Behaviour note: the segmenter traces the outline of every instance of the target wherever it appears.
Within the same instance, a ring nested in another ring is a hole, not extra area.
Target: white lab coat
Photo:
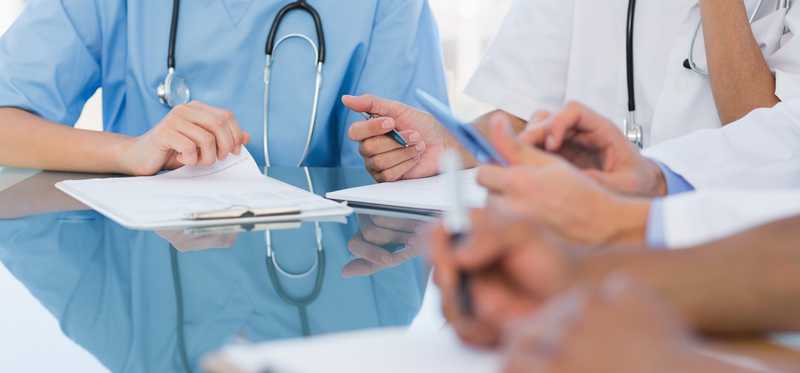
[[[764,190],[757,192],[737,190],[716,189],[700,192],[694,192],[668,198],[663,201],[662,213],[665,244],[670,248],[681,248],[699,245],[727,237],[770,222],[800,215],[800,191],[778,190]]]
[[[683,177],[698,190],[713,188],[759,189],[800,189],[800,99],[782,103],[771,109],[762,109],[754,111],[742,119],[721,129],[698,131],[686,136],[668,141],[646,150],[645,155],[661,162]]]
[[[568,99],[584,102],[622,127],[627,110],[625,43],[627,0],[516,0],[500,31],[466,90],[467,94],[527,120],[537,110],[558,110]],[[646,145],[654,145],[699,129],[721,127],[708,78],[683,68],[696,25],[700,22],[700,13],[697,0],[640,0],[637,6],[635,30],[635,81],[638,112],[637,121],[645,127]],[[800,39],[794,40],[792,32],[800,29],[800,9],[775,11],[778,0],[767,0],[753,27],[754,32],[777,79],[776,95],[783,100],[800,97]],[[701,33],[695,50],[696,62],[706,68],[705,49]],[[746,0],[749,9],[753,11],[758,0]]]

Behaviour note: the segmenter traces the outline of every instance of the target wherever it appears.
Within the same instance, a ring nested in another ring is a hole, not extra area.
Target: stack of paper
[[[346,201],[353,206],[363,206],[385,208],[392,208],[410,211],[423,211],[436,213],[445,211],[448,207],[447,191],[442,176],[438,176],[425,179],[407,180],[396,182],[378,184],[354,188],[328,193],[326,197],[333,200]],[[485,204],[487,192],[484,188],[478,185],[476,179],[477,173],[474,169],[461,172],[461,177],[466,185],[463,189],[468,206],[476,208],[481,207]]]
[[[257,222],[283,221],[349,215],[353,211],[349,208],[304,190],[263,175],[249,153],[244,149],[239,156],[230,155],[227,159],[208,167],[184,167],[178,170],[150,177],[115,178],[65,181],[58,183],[56,187],[123,226],[134,229],[152,229],[207,226],[226,224],[248,224]],[[256,211],[274,210],[279,211],[297,211],[291,216],[267,216],[246,218],[193,220],[194,216],[227,210]]]
[[[461,344],[452,331],[447,329],[430,333],[411,333],[404,329],[394,328],[332,335],[303,340],[295,340],[258,345],[230,347],[207,358],[203,364],[204,370],[215,373],[256,373],[260,372],[289,373],[343,372],[352,373],[372,373],[376,372],[393,373],[448,373],[495,373],[500,371],[501,362],[497,354],[471,349]]]

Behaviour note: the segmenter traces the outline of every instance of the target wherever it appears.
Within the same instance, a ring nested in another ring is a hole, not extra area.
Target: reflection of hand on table
[[[197,234],[189,233],[183,230],[167,230],[155,232],[167,241],[179,251],[183,252],[200,251],[215,249],[226,249],[230,248],[235,244],[237,237],[237,233],[219,233]]]
[[[413,220],[364,215],[358,215],[361,230],[349,241],[348,248],[355,258],[342,269],[342,276],[348,277],[368,276],[385,269],[397,266],[422,254],[423,246],[416,237],[415,232],[423,223]]]

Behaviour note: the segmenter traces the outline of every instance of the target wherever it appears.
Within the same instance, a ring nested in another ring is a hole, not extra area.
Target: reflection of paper
[[[462,345],[452,331],[446,329],[427,333],[410,333],[403,329],[381,329],[369,331],[326,336],[309,339],[270,343],[260,345],[231,347],[206,359],[203,365],[205,370],[220,373],[234,372],[238,373],[277,372],[305,373],[328,372],[367,373],[379,372],[392,373],[445,373],[449,372],[468,373],[495,373],[500,371],[500,360],[497,354],[473,350]]]
[[[442,176],[437,176],[431,178],[376,184],[329,193],[325,196],[334,200],[351,202],[357,204],[363,204],[394,207],[417,210],[425,210],[441,212],[448,208],[446,193]],[[484,205],[487,193],[485,189],[479,186],[476,181],[477,171],[474,169],[461,172],[461,177],[467,185],[463,188],[467,202],[470,207],[480,207]]]
[[[250,154],[244,149],[240,156],[233,155],[208,167],[184,167],[178,170],[150,177],[119,178],[65,181],[57,184],[58,188],[121,224],[132,228],[145,228],[175,226],[177,222],[187,222],[182,226],[189,226],[187,219],[192,213],[222,210],[234,207],[243,207],[255,209],[282,208],[298,208],[306,215],[323,211],[336,212],[340,215],[345,215],[350,211],[335,203],[324,199],[317,195],[262,175]],[[214,222],[202,222],[204,226]]]

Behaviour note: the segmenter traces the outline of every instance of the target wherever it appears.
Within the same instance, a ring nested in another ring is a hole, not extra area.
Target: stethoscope
[[[641,149],[644,147],[644,130],[642,126],[637,123],[636,116],[635,80],[634,71],[634,33],[636,4],[636,0],[629,0],[627,15],[626,42],[626,70],[628,103],[627,104],[628,110],[624,125],[624,130],[626,138]],[[690,44],[687,58],[683,63],[683,67],[696,73],[702,76],[708,76],[708,71],[702,68],[696,63],[695,56],[695,49],[702,25],[702,18],[696,26],[692,40]],[[748,18],[750,24],[754,23],[757,16],[765,4],[764,0],[759,0],[755,9]],[[779,0],[777,4],[777,9],[788,9],[791,5],[791,0]]]
[[[308,43],[314,52],[316,67],[315,89],[309,123],[302,155],[297,165],[302,166],[308,155],[315,128],[323,79],[323,70],[326,53],[326,42],[321,18],[317,10],[304,0],[297,0],[281,8],[277,14],[271,26],[267,39],[265,49],[266,60],[264,70],[264,95],[263,140],[264,158],[267,166],[271,165],[269,153],[269,131],[270,85],[272,66],[274,62],[274,51],[284,42],[290,39],[299,39]],[[161,103],[171,108],[191,102],[191,90],[187,80],[176,73],[176,64],[175,57],[177,33],[179,25],[180,0],[173,0],[167,62],[167,73],[162,83],[157,89],[157,95]],[[317,44],[308,36],[296,33],[286,35],[276,41],[280,26],[287,15],[295,10],[305,11],[313,18],[317,39]]]
[[[315,261],[308,270],[301,272],[292,272],[285,269],[279,264],[273,249],[272,235],[270,230],[265,230],[265,238],[267,250],[265,265],[273,288],[282,301],[297,308],[303,337],[307,337],[311,335],[310,323],[307,308],[318,299],[323,287],[326,264],[326,259],[323,247],[321,223],[315,221],[314,225],[316,246],[315,253]],[[178,250],[170,243],[170,257],[173,287],[176,299],[177,339],[180,360],[185,372],[191,372],[191,367],[188,356],[184,324],[185,314],[183,295],[183,289],[178,258]],[[289,279],[300,279],[309,277],[316,271],[314,286],[310,294],[300,297],[291,295],[284,287],[280,279],[279,274]],[[309,192],[314,193],[313,182],[308,168],[303,168]]]

